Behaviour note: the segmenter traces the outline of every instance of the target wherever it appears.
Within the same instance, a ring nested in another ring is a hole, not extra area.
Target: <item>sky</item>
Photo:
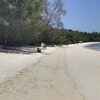
[[[69,29],[77,30],[81,31],[92,32],[100,32],[100,0],[62,0],[64,4],[64,7],[67,11],[66,17],[65,15],[62,19],[62,20],[64,24],[64,28]]]

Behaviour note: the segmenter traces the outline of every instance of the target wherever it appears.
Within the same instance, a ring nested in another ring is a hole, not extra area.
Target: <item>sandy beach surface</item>
[[[1,51],[0,56],[0,82],[7,80],[7,79],[12,77],[16,75],[19,71],[21,71],[25,68],[31,66],[37,62],[38,62],[38,58],[39,60],[42,56],[47,55],[54,51],[57,47],[53,48],[54,47],[47,47],[46,49],[42,50],[42,53],[23,53],[25,54],[21,53],[10,53],[12,52],[2,53]],[[37,49],[35,48],[30,48],[28,49],[33,49],[29,51],[32,51],[33,50],[33,51]],[[27,50],[27,48],[24,49]]]
[[[86,45],[92,43],[84,43],[82,44],[78,44],[70,45],[59,47],[50,47],[45,50],[44,49],[42,53],[36,54],[38,53],[28,54],[10,54],[0,53],[0,100],[100,100],[100,52],[90,49],[83,47]]]
[[[79,90],[84,96],[85,100],[100,100],[100,51],[97,51],[92,49],[84,48],[84,46],[92,44],[95,44],[93,43],[85,43],[87,44],[71,45],[66,49],[66,60],[68,65],[67,67],[71,76],[72,76]]]
[[[43,51],[43,55],[45,56],[40,57],[36,60],[37,62],[31,61],[35,59],[34,58],[30,57],[32,55],[21,55],[19,60],[16,58],[16,55],[13,56],[15,57],[9,58],[10,61],[11,58],[11,62],[9,61],[9,66],[12,62],[13,64],[13,60],[15,61],[17,59],[17,60],[14,64],[15,65],[11,64],[16,67],[14,67],[13,69],[17,71],[18,71],[17,75],[14,71],[15,76],[11,77],[11,76],[3,82],[0,83],[0,100],[67,100],[83,100],[83,96],[79,93],[78,92],[75,83],[69,73],[68,74],[66,59],[65,60],[66,49],[65,49],[61,47],[55,48],[54,46],[53,50],[50,48],[46,50]],[[9,72],[12,68],[12,67],[9,67],[9,70],[6,67],[6,71],[3,75],[6,73],[9,77],[9,73],[8,74],[7,71]],[[24,66],[24,69],[20,69],[20,71],[16,68],[19,65]],[[4,66],[8,67],[6,65]],[[17,63],[16,62],[18,62],[20,63]],[[22,63],[23,62],[25,63]],[[26,66],[28,67],[25,67]]]

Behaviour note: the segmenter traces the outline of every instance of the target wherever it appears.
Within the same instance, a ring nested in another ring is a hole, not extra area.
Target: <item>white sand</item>
[[[0,74],[1,80],[10,77],[9,80],[5,80],[5,81],[0,83],[0,100],[100,100],[100,52],[90,49],[83,47],[86,45],[92,43],[86,43],[84,44],[80,44],[70,45],[57,48],[59,49],[53,48],[47,48],[49,49],[43,51],[42,54],[24,55],[10,55],[1,53],[2,57],[0,57]],[[45,55],[44,57],[41,55]]]
[[[72,78],[68,72],[66,63],[65,54],[66,53],[64,48],[60,48],[56,49],[56,52],[55,52],[47,54],[46,52],[45,56],[38,60],[38,63],[34,64],[29,67],[26,67],[25,69],[15,76],[11,78],[7,81],[4,82],[0,84],[0,100],[82,100],[85,98],[77,91],[75,83]],[[28,57],[27,60],[29,59],[31,57]],[[26,64],[27,64],[27,62],[23,62]],[[50,48],[49,50],[51,51]]]
[[[85,99],[86,100],[100,100],[100,51],[91,50],[91,49],[84,48],[84,46],[88,44],[93,44],[91,43],[85,43],[87,44],[72,45],[68,46],[68,48],[66,50],[66,59],[69,72],[72,76],[77,85],[78,88],[80,92],[84,95]]]
[[[15,75],[20,71],[27,67],[31,66],[38,61],[38,59],[46,54],[48,54],[54,51],[57,47],[53,48],[54,47],[48,47],[44,50],[41,51],[44,53],[39,53],[25,54],[13,54],[15,53],[9,54],[11,53],[8,54],[4,53],[0,53],[0,82],[4,81],[4,80],[14,76]]]

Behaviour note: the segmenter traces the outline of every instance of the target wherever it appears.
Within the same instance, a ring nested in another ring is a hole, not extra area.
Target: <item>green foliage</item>
[[[6,40],[7,41],[7,45],[22,45],[26,44],[37,45],[41,43],[42,42],[44,42],[48,44],[56,44],[73,43],[81,41],[85,42],[92,41],[100,41],[100,33],[92,32],[94,33],[89,33],[76,31],[63,29],[63,24],[61,21],[61,17],[66,14],[63,4],[61,0],[55,0],[51,3],[47,1],[49,0],[0,0],[0,44],[4,44]]]
[[[46,0],[0,0],[0,43],[3,44],[6,40],[8,45],[13,45],[30,44],[38,44],[43,41],[48,42],[49,44],[50,39],[50,37],[49,39],[50,33],[49,35],[47,34],[51,27],[50,23],[52,23],[56,26],[59,22],[59,28],[62,24],[60,20],[61,17],[64,13],[63,6],[61,0],[55,0],[52,4]],[[50,6],[53,5],[55,6]],[[54,7],[53,9],[51,8]],[[55,10],[54,12],[52,11]],[[59,16],[57,15],[60,14]],[[45,15],[46,13],[46,17]]]
[[[44,2],[46,0],[38,0],[40,1],[34,0],[1,0],[0,3],[0,42],[3,43],[5,41],[7,41],[7,44],[11,45],[16,44],[27,44],[36,42],[37,40],[36,41],[37,36],[40,32],[41,31],[40,28],[43,24],[43,21],[40,15],[42,11]]]

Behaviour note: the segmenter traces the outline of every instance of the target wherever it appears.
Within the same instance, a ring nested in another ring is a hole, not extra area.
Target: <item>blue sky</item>
[[[77,30],[81,31],[94,32],[92,31],[100,32],[100,0],[62,0],[64,4],[65,8],[67,11],[67,15],[62,18],[62,20],[64,23],[64,28],[69,29]]]

